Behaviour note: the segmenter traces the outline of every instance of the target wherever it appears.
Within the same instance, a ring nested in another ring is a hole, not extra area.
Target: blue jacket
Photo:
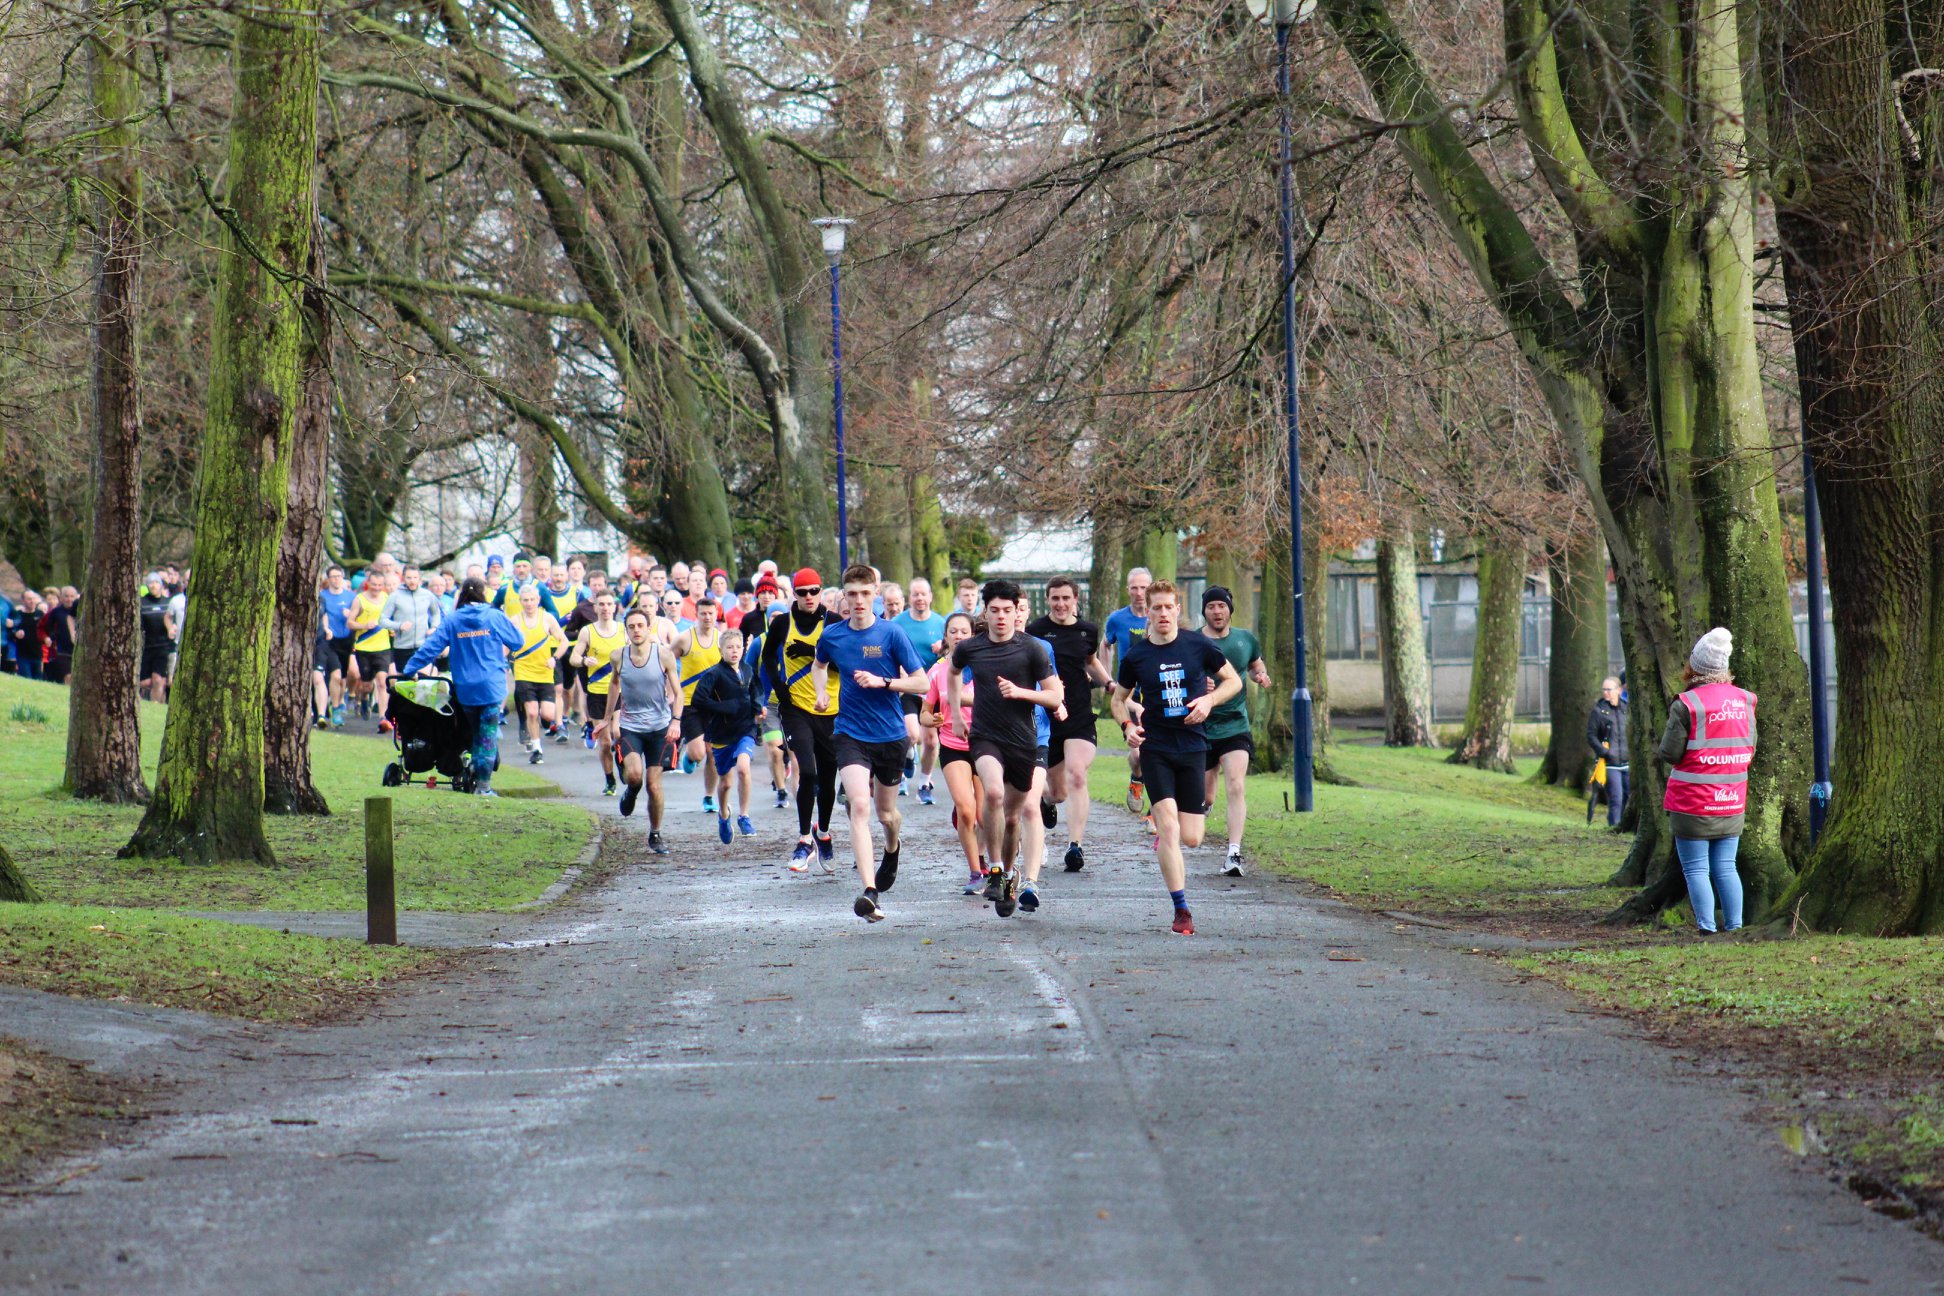
[[[410,659],[403,673],[409,677],[434,662],[441,652],[447,652],[455,697],[460,704],[474,707],[500,704],[504,699],[506,688],[506,652],[522,648],[525,638],[504,613],[482,602],[460,607],[439,623]]]

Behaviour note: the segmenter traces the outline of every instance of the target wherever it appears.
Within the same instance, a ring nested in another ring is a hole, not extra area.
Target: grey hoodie
[[[439,598],[422,584],[416,591],[408,590],[402,587],[391,593],[381,615],[381,624],[391,632],[394,649],[414,650],[442,620],[443,610]]]

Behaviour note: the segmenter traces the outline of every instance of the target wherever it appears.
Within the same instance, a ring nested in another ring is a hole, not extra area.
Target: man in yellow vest
[[[618,790],[612,748],[611,726],[604,723],[613,684],[614,655],[626,641],[625,629],[614,618],[616,599],[612,593],[604,590],[593,599],[595,620],[581,629],[570,656],[571,667],[585,671],[586,704],[589,721],[594,724],[599,756],[605,778],[604,795],[615,796]]]
[[[684,707],[681,735],[683,773],[693,772],[703,761],[708,751],[702,715],[691,707],[697,681],[721,660],[720,631],[717,619],[718,609],[713,600],[704,597],[696,603],[696,623],[678,634],[672,646],[679,661]],[[714,796],[706,789],[702,798],[702,811],[713,814],[716,809]]]

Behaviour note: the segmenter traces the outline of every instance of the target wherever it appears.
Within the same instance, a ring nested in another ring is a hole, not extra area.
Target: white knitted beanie
[[[1733,645],[1732,634],[1727,628],[1715,627],[1697,640],[1690,654],[1689,665],[1694,672],[1703,675],[1719,675],[1728,672]]]

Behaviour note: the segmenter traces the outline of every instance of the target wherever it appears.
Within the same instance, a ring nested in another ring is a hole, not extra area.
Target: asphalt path
[[[876,926],[854,918],[855,873],[793,877],[780,864],[794,837],[793,812],[759,808],[756,838],[721,847],[694,778],[674,778],[666,860],[642,851],[645,812],[627,823],[630,863],[613,883],[504,930],[499,949],[466,972],[412,987],[357,1023],[299,1031],[220,1025],[189,1015],[0,996],[0,1023],[118,1070],[187,1077],[134,1142],[52,1166],[39,1193],[0,1207],[0,1290],[173,1293],[1040,1292],[1763,1293],[1944,1290],[1944,1251],[1907,1227],[1870,1213],[1811,1162],[1796,1161],[1741,1087],[1487,960],[1262,878],[1218,879],[1215,850],[1191,857],[1190,895],[1201,934],[1177,938],[1145,837],[1125,810],[1096,806],[1086,871],[1060,872],[1058,831],[1041,912],[1004,919],[957,889],[961,868],[945,814],[907,799],[905,866]],[[607,816],[590,754],[552,749],[545,771]]]

